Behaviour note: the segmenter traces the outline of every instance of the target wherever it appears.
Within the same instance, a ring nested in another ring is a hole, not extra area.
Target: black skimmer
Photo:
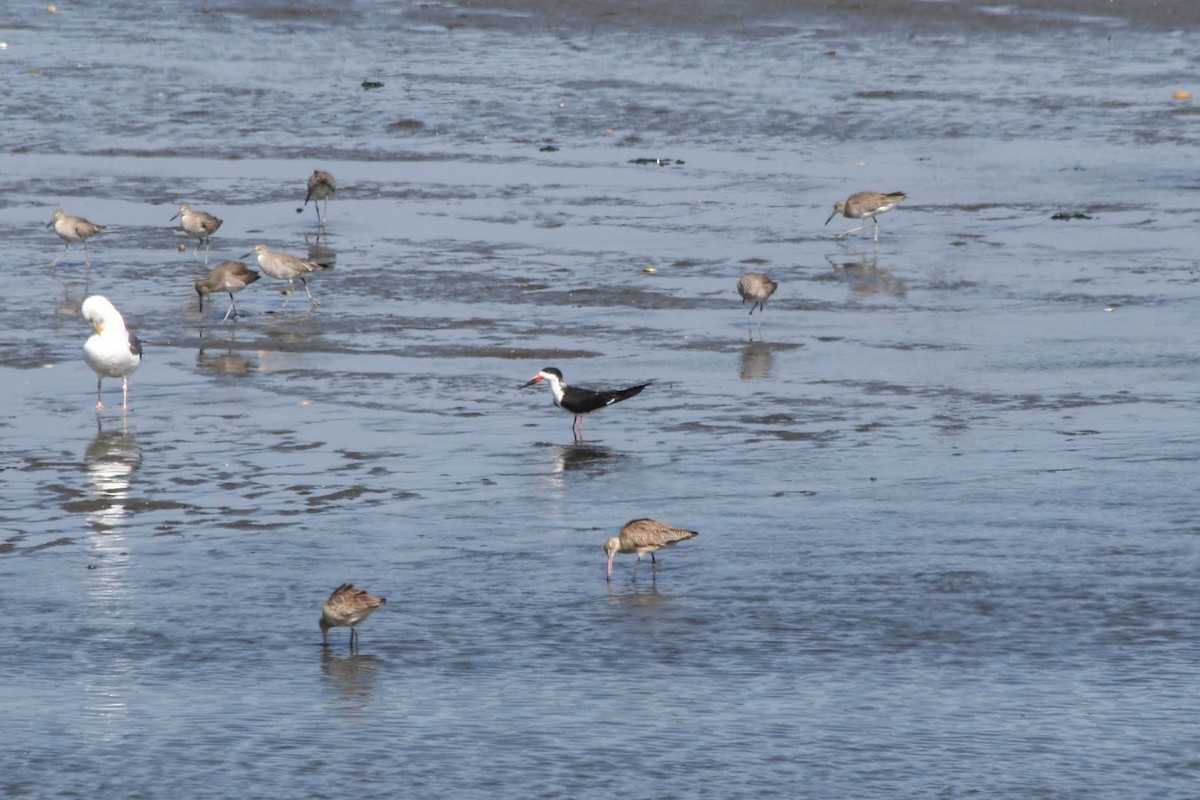
[[[350,649],[355,650],[357,643],[356,626],[362,622],[372,613],[387,602],[386,598],[372,596],[366,590],[354,587],[351,583],[344,583],[335,589],[323,606],[319,624],[323,637],[323,646],[328,646],[328,630],[333,627],[347,627],[351,628],[350,639]]]
[[[198,248],[201,243],[206,243],[206,254],[205,261],[207,265],[211,243],[211,235],[221,227],[223,221],[206,212],[194,210],[187,203],[179,205],[179,212],[170,219],[174,220],[178,218],[182,228],[189,237],[198,239],[193,255],[198,255]]]
[[[765,312],[765,303],[776,290],[779,285],[765,274],[760,272],[748,272],[738,281],[737,290],[744,303],[749,300],[752,304],[748,317],[751,317],[756,306],[761,312]],[[760,313],[760,324],[762,317],[762,313]]]
[[[195,289],[199,296],[200,312],[203,313],[203,300],[205,295],[215,292],[227,292],[231,300],[231,305],[222,321],[228,319],[231,313],[236,320],[239,316],[235,306],[233,295],[261,278],[259,273],[249,268],[241,261],[225,261],[217,266],[207,278],[195,282]]]
[[[547,367],[538,372],[535,376],[517,388],[524,388],[543,381],[548,382],[553,393],[555,405],[574,416],[573,432],[577,441],[582,438],[584,416],[608,406],[635,396],[648,386],[650,382],[618,390],[599,391],[567,386],[561,371],[553,367]]]
[[[656,562],[654,553],[659,550],[697,536],[699,532],[674,527],[653,519],[643,518],[627,522],[623,527],[618,537],[612,537],[605,542],[604,549],[607,556],[607,579],[611,581],[614,557],[618,553],[636,553],[637,559],[633,575],[635,577],[643,555],[650,553],[655,574]]]
[[[313,262],[291,255],[272,251],[264,244],[257,244],[251,253],[246,253],[243,257],[255,255],[261,269],[270,277],[289,281],[290,289],[285,305],[290,301],[291,292],[294,292],[294,280],[300,278],[313,307],[321,304],[314,298],[307,285],[305,275],[311,272],[331,268],[331,265]]]
[[[142,346],[136,335],[128,331],[122,316],[108,299],[97,294],[87,298],[80,308],[84,319],[91,324],[95,332],[87,340],[84,346],[84,360],[97,375],[97,410],[104,408],[101,398],[101,383],[103,377],[119,377],[123,379],[123,408],[128,411],[128,378],[138,367],[142,359]]]
[[[827,220],[826,225],[839,213],[847,218],[864,220],[870,218],[874,223],[874,241],[878,242],[879,225],[876,216],[889,211],[906,198],[906,194],[902,192],[882,193],[871,191],[861,191],[853,194],[846,200],[835,203],[833,212]],[[862,224],[837,234],[837,238],[865,229],[866,222]]]
[[[320,226],[324,230],[327,219],[328,200],[333,198],[336,190],[336,183],[332,174],[326,171],[314,170],[307,183],[307,193],[304,205],[306,206],[310,200],[314,202],[314,209],[318,214]],[[318,201],[324,201],[324,215],[318,207]]]
[[[95,224],[81,217],[69,215],[60,209],[55,209],[52,220],[46,227],[53,227],[56,233],[66,244],[62,253],[51,264],[55,265],[68,253],[70,243],[83,243],[85,250],[85,259],[90,268],[90,252],[87,245],[87,239],[106,231],[106,226]]]

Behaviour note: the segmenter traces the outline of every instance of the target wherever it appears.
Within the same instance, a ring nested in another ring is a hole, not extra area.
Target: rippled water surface
[[[1184,797],[1195,793],[1200,622],[1197,237],[1200,198],[1197,107],[1172,95],[1197,90],[1199,9],[1168,3],[543,3],[230,2],[31,5],[0,19],[3,274],[0,553],[1,795],[9,797],[1107,797]],[[244,255],[256,244],[337,264],[310,281],[319,309],[267,277],[237,296],[243,319],[225,323],[219,295],[199,313],[192,283],[205,272],[170,219],[182,201],[221,217],[212,262]],[[112,298],[145,344],[125,415],[112,379],[98,414],[78,304],[91,292]],[[545,365],[588,387],[654,382],[642,395],[590,417],[579,444],[544,387],[516,388]],[[639,515],[701,531],[633,579],[629,555],[606,586],[602,541]],[[361,629],[357,655],[339,628],[324,649],[316,622],[322,600],[345,580],[390,599]],[[864,188],[910,195],[880,221],[880,236],[833,237],[851,221],[824,222],[836,200]],[[46,227],[56,206],[110,228],[51,267],[63,243]],[[305,178],[318,166],[339,178],[325,238],[303,202]],[[780,285],[758,326],[733,290],[744,271],[767,271]]]

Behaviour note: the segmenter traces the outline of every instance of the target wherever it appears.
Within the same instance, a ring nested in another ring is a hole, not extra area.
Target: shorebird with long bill
[[[907,197],[903,192],[882,193],[871,191],[862,191],[853,194],[845,200],[840,200],[835,203],[833,212],[826,221],[825,226],[839,213],[848,219],[871,220],[874,224],[874,241],[878,243],[879,229],[877,215],[891,210]],[[840,238],[852,233],[864,230],[866,226],[865,221],[860,225],[835,235]]]
[[[195,282],[195,289],[199,297],[199,311],[203,314],[203,304],[205,295],[216,292],[226,292],[230,295],[231,304],[222,321],[227,320],[232,313],[235,319],[240,317],[234,302],[233,295],[261,278],[260,274],[239,261],[226,261],[216,266],[208,277]]]
[[[270,277],[281,280],[287,280],[290,286],[284,306],[290,301],[290,297],[294,290],[294,280],[299,277],[313,307],[321,303],[313,296],[307,284],[306,275],[311,272],[333,268],[328,264],[318,263],[287,254],[272,251],[264,244],[257,244],[251,253],[243,254],[243,258],[255,255],[261,269]]]
[[[344,583],[333,590],[329,598],[323,605],[319,625],[323,635],[323,646],[328,646],[328,630],[334,627],[350,627],[350,650],[356,649],[358,640],[356,626],[362,622],[373,612],[387,603],[386,598],[372,596],[366,590],[354,587],[351,583]]]
[[[198,247],[203,242],[206,246],[205,264],[207,264],[211,245],[211,235],[221,227],[223,221],[206,212],[192,209],[187,203],[180,204],[178,213],[173,216],[171,220],[179,219],[181,227],[188,236],[197,240],[194,256],[198,255]]]
[[[642,557],[648,553],[651,557],[653,570],[656,575],[657,566],[654,552],[669,547],[697,536],[699,532],[675,527],[653,519],[641,518],[627,522],[622,528],[618,537],[612,537],[605,542],[604,549],[607,556],[607,580],[611,581],[614,558],[617,553],[636,553],[637,559],[633,573],[635,578]]]
[[[87,244],[88,239],[107,230],[106,226],[95,224],[81,217],[69,215],[59,208],[53,212],[53,218],[47,227],[53,227],[56,233],[65,243],[64,251],[52,262],[52,266],[57,264],[68,252],[71,243],[82,243],[84,247],[86,264],[90,267],[90,251]]]
[[[331,173],[321,170],[314,170],[307,183],[307,192],[304,206],[311,200],[314,204],[314,211],[318,214],[318,218],[321,229],[324,229],[327,221],[328,201],[334,197],[336,190],[336,181]],[[324,214],[318,206],[319,201],[324,201]]]
[[[576,440],[581,440],[585,415],[638,395],[650,382],[618,390],[597,391],[568,386],[560,370],[554,367],[546,367],[518,388],[524,388],[544,381],[551,387],[555,406],[574,416],[572,429]]]

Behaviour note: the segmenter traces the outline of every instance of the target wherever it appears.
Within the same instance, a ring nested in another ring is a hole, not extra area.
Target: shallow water
[[[4,500],[0,544],[3,796],[208,797],[1109,797],[1188,796],[1196,786],[1197,532],[1196,108],[1170,98],[1196,76],[1196,10],[1156,5],[1024,2],[1006,4],[561,4],[249,3],[32,7],[14,13],[0,33],[8,82],[0,131],[6,303],[0,308]],[[266,277],[237,297],[243,319],[225,324],[219,296],[198,313],[192,282],[204,272],[169,221],[182,201],[222,217],[212,264],[256,245],[337,262],[310,282],[320,309]],[[147,358],[131,381],[132,411],[96,411],[78,304],[96,291],[111,297],[143,340]],[[639,515],[702,531],[631,581],[631,556],[605,585],[602,541]],[[589,418],[580,444],[544,388],[515,388],[550,364],[585,387],[656,382],[638,397]],[[323,650],[315,618],[330,589],[349,579],[389,598],[350,655],[342,629]],[[905,190],[909,200],[881,219],[878,247],[839,218],[822,227],[834,201],[860,189]],[[90,243],[91,266],[45,229],[55,206],[110,226]],[[340,180],[325,239],[302,204],[305,178],[318,166]],[[733,287],[752,268],[780,282],[760,325],[749,325]]]

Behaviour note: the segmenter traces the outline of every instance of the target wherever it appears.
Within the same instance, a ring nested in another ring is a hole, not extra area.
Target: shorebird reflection
[[[772,346],[763,340],[760,328],[757,342],[754,337],[754,329],[750,329],[748,341],[743,347],[740,359],[740,378],[745,381],[770,377],[774,364],[774,354]]]
[[[333,648],[321,647],[321,668],[340,700],[350,706],[358,708],[364,707],[371,698],[378,673],[384,668],[385,662],[377,656],[337,651]]]
[[[556,474],[575,471],[585,471],[595,474],[603,474],[612,462],[622,457],[611,448],[578,442],[571,445],[563,445],[555,447],[555,458],[553,470]]]
[[[196,359],[197,366],[208,371],[236,375],[246,375],[256,370],[248,357],[240,352],[234,352],[234,346],[236,342],[236,333],[235,329],[230,329],[228,338],[222,342],[219,338],[212,338],[206,343],[203,327],[199,332],[200,343]],[[211,344],[218,352],[205,352]],[[225,352],[218,351],[223,345]]]
[[[327,245],[327,238],[324,245],[319,239],[308,245],[307,252],[308,260],[319,264],[330,265],[330,269],[336,264],[337,258],[337,252],[331,249]]]
[[[889,269],[877,267],[877,251],[869,254],[859,251],[847,251],[852,260],[837,262],[827,256],[835,279],[848,284],[852,293],[859,295],[884,295],[900,298],[906,297],[907,288]]]
[[[657,579],[655,575],[647,582],[630,581],[620,586],[611,581],[606,583],[608,594],[611,602],[636,607],[653,608],[667,601],[669,596],[661,594],[657,586]]]

